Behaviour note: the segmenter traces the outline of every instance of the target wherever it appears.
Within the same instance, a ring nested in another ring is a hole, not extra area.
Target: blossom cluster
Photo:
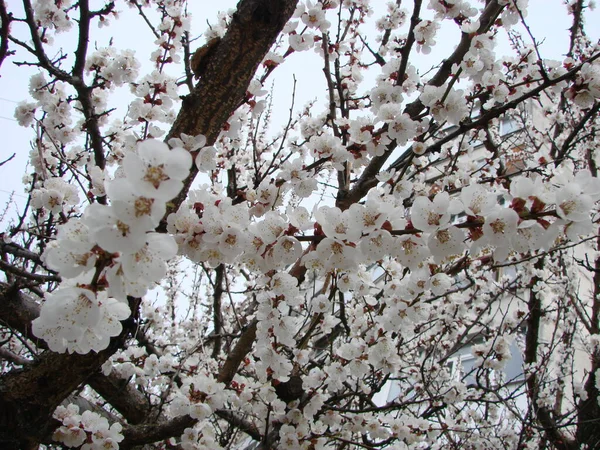
[[[598,180],[585,171],[579,172],[574,178],[562,179],[571,170],[567,167],[557,172],[553,184],[518,176],[512,182],[510,191],[495,190],[476,184],[464,187],[458,197],[451,198],[446,191],[432,197],[417,196],[408,212],[398,204],[402,198],[392,202],[374,191],[368,196],[364,205],[354,204],[345,212],[336,207],[323,206],[314,209],[314,217],[319,226],[319,234],[315,234],[316,250],[302,257],[303,264],[313,270],[323,271],[356,269],[359,263],[369,264],[389,256],[397,259],[404,266],[415,269],[431,255],[437,263],[462,254],[468,248],[474,256],[483,249],[492,249],[497,260],[505,260],[511,250],[523,253],[551,247],[558,236],[566,233],[571,240],[588,233],[591,225],[590,208],[599,197]],[[191,193],[189,202],[169,218],[169,231],[174,234],[184,253],[194,261],[204,261],[213,266],[223,263],[243,263],[265,272],[292,264],[303,252],[296,235],[307,221],[299,222],[304,209],[298,209],[287,216],[273,212],[267,212],[261,220],[251,220],[257,210],[242,203],[235,204],[229,199],[205,189]],[[457,222],[451,218],[461,214],[470,219],[466,222]]]
[[[61,2],[48,2],[39,0],[34,3],[34,11],[35,19],[45,28],[53,29],[58,33],[66,31],[70,29],[72,25],[72,21],[71,21],[67,11],[72,7],[72,0],[68,0]]]
[[[166,144],[153,140],[147,140],[142,142],[123,159],[122,176],[106,182],[106,190],[111,205],[95,203],[87,208],[80,219],[72,219],[59,228],[55,241],[49,244],[43,256],[46,265],[57,272],[64,278],[60,288],[47,296],[39,316],[32,325],[37,336],[45,339],[53,350],[84,353],[105,349],[111,337],[119,334],[121,330],[120,320],[127,318],[130,313],[126,296],[140,297],[166,275],[166,262],[175,256],[178,250],[175,240],[168,235],[154,232],[165,213],[166,203],[179,193],[192,162],[191,153],[180,147],[170,149]]]
[[[73,186],[67,183],[63,178],[57,177],[52,177],[38,184],[39,187],[32,192],[32,206],[37,209],[40,209],[53,214],[58,214],[64,211],[68,208],[75,208],[79,201],[79,197],[77,189]]]
[[[170,413],[174,416],[184,415],[188,414],[195,419],[202,420],[206,419],[218,409],[222,408],[224,404],[228,399],[229,394],[224,389],[224,384],[216,382],[213,376],[204,374],[197,374],[197,375],[186,377],[183,384],[180,388],[178,393],[173,399],[170,406]]]
[[[62,287],[46,295],[45,302],[41,310],[40,316],[33,321],[32,330],[36,336],[45,340],[51,350],[62,353],[66,351],[85,354],[93,350],[97,352],[107,347],[111,337],[119,334],[122,329],[121,321],[130,316],[130,310],[127,304],[107,296],[104,292],[96,294],[91,290],[79,287]]]
[[[459,255],[470,246],[470,253],[475,256],[482,248],[492,248],[495,260],[504,261],[512,251],[524,253],[552,247],[557,237],[564,235],[574,240],[591,232],[591,222],[590,211],[593,205],[600,197],[599,193],[600,181],[585,170],[573,175],[572,167],[567,164],[557,171],[552,183],[544,184],[540,178],[515,177],[508,192],[490,192],[482,185],[473,184],[462,189],[459,198],[452,198],[446,193],[439,193],[431,201],[426,197],[416,197],[411,210],[411,220],[414,227],[428,234],[427,244],[431,253],[438,262],[451,255]],[[452,215],[464,213],[469,219],[461,225],[450,221]],[[509,206],[498,204],[498,198],[504,203],[509,202]],[[464,228],[469,229],[469,235],[465,234]]]
[[[52,438],[70,448],[78,448],[81,450],[119,450],[119,444],[125,437],[121,434],[122,426],[120,423],[114,423],[110,425],[107,419],[92,411],[86,410],[81,415],[78,405],[70,404],[67,406],[59,406],[55,411],[53,417],[62,423],[54,432]]]
[[[580,64],[577,75],[555,82],[583,61],[585,52],[574,39],[572,57],[559,62],[542,60],[537,49],[513,39],[517,57],[498,59],[494,50],[502,23],[509,26],[524,17],[527,0],[499,0],[478,8],[469,0],[429,0],[430,15],[413,16],[397,2],[390,2],[376,23],[377,39],[361,34],[376,2],[365,0],[301,0],[280,39],[262,58],[264,73],[249,84],[243,104],[229,115],[214,143],[185,133],[164,143],[155,140],[175,118],[181,86],[192,89],[193,80],[181,81],[165,73],[169,63],[181,63],[184,45],[194,41],[184,1],[149,0],[127,3],[133,8],[158,7],[152,72],[138,78],[139,63],[133,51],[97,46],[85,59],[84,76],[92,106],[82,104],[66,77],[34,75],[29,86],[34,102],[21,102],[14,115],[22,126],[39,125],[40,138],[30,156],[35,176],[29,177],[34,228],[51,230],[43,239],[42,266],[63,278],[61,284],[46,295],[32,332],[56,352],[100,352],[119,334],[134,302],[160,283],[167,288],[166,307],[143,300],[136,314],[141,333],[104,364],[101,371],[126,380],[144,395],[164,420],[187,415],[198,422],[164,444],[189,449],[235,447],[225,434],[237,427],[272,438],[284,449],[325,449],[335,440],[352,445],[356,438],[368,447],[443,448],[453,439],[455,447],[512,448],[520,445],[511,411],[503,413],[496,404],[510,404],[515,395],[503,393],[503,372],[529,312],[521,294],[511,296],[517,283],[552,306],[543,311],[542,324],[556,323],[556,336],[565,337],[589,308],[572,308],[579,286],[568,278],[575,270],[557,257],[567,240],[578,241],[594,232],[600,181],[587,168],[598,161],[598,152],[588,146],[600,89],[599,63]],[[265,80],[290,55],[311,50],[324,61],[330,105],[320,114],[312,102],[274,138],[263,124],[272,120]],[[58,408],[54,416],[62,423],[53,437],[67,447],[116,448],[123,437],[119,424],[72,406]],[[430,53],[447,25],[460,29],[462,57],[428,75],[407,60],[410,52]],[[35,2],[34,17],[50,37],[73,26],[74,1]],[[540,366],[549,363],[548,380],[567,379],[568,344],[538,347],[544,362],[526,365],[525,374],[542,373]],[[531,125],[524,108],[507,112],[499,107],[545,83],[551,86],[539,95],[541,112],[552,125],[541,130]],[[247,333],[250,319],[257,324],[253,344],[228,384],[218,382],[219,368]],[[133,99],[122,121],[109,122],[111,94],[128,85]],[[528,134],[527,149],[496,122],[521,115]],[[447,362],[465,342],[471,344],[473,364],[468,375]],[[240,17],[223,12],[202,38],[222,37]],[[553,408],[558,381],[539,387],[535,407]],[[288,402],[281,385],[302,379],[301,397]],[[477,21],[480,11],[500,5],[503,12],[488,24]],[[546,95],[571,101],[567,112],[544,104]],[[193,162],[201,182],[183,190]],[[198,277],[178,273],[179,254]],[[551,266],[545,272],[521,261],[536,259]],[[573,380],[575,397],[584,399],[587,394],[583,384]],[[388,380],[393,380],[395,392],[380,402]],[[495,305],[508,296],[513,303],[507,311]],[[517,278],[497,268],[518,266]],[[89,136],[100,138],[102,151],[91,146]],[[582,118],[577,133],[569,134],[579,114]],[[477,114],[495,118],[477,125]],[[459,140],[446,137],[464,129]],[[81,207],[82,191],[91,204]],[[528,282],[551,277],[551,283]],[[95,12],[102,22],[109,13]]]

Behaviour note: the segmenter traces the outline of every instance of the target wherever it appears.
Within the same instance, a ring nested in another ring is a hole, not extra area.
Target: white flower
[[[85,441],[87,439],[87,435],[85,431],[79,427],[79,424],[75,424],[70,426],[62,426],[55,430],[52,436],[53,441],[62,442],[65,446],[70,447],[78,447],[82,445]]]
[[[444,273],[437,273],[430,278],[428,282],[428,287],[430,288],[434,295],[438,296],[443,294],[448,291],[452,284],[452,278]]]
[[[276,295],[281,295],[287,298],[292,298],[299,295],[298,280],[286,272],[280,272],[272,276],[270,285],[271,291]]]
[[[512,245],[515,251],[524,253],[530,250],[535,250],[540,249],[547,244],[546,231],[539,223],[533,220],[527,220],[522,222],[518,225],[517,232],[511,239]]]
[[[468,116],[469,112],[467,106],[464,91],[460,90],[451,89],[447,91],[447,87],[443,86],[438,87],[430,85],[426,85],[423,89],[420,99],[424,105],[429,107],[431,112],[435,119],[441,122],[446,120],[452,124],[458,125],[462,119]],[[443,104],[441,99],[444,99]]]
[[[314,35],[306,32],[302,34],[289,34],[289,44],[292,49],[296,51],[304,51],[309,49],[314,46]]]
[[[94,203],[87,208],[83,217],[84,223],[88,226],[92,238],[100,247],[109,252],[118,252],[133,253],[140,249],[146,242],[146,232],[153,228],[143,221],[128,223],[122,221],[117,215],[114,209],[110,206]]]
[[[194,136],[188,135],[182,132],[179,138],[173,138],[169,139],[168,144],[173,148],[179,147],[183,148],[189,152],[192,152],[200,149],[206,145],[206,137],[201,134]]]
[[[417,50],[425,54],[429,54],[431,51],[431,47],[436,44],[435,37],[437,31],[440,27],[439,23],[428,20],[421,20],[417,25],[414,30],[415,38],[417,42]]]
[[[100,317],[100,311],[98,301],[95,294],[91,290],[74,287],[64,287],[46,295],[45,302],[40,317],[42,317],[42,312],[55,317],[59,323],[61,322],[73,327],[83,327],[94,326],[98,321]]]
[[[202,403],[198,403],[190,405],[189,413],[192,418],[200,420],[204,420],[212,414],[212,410],[208,404]]]
[[[368,196],[364,205],[356,203],[351,205],[347,213],[349,222],[352,227],[356,227],[363,234],[370,233],[380,228],[387,219],[387,215],[383,211],[385,205],[376,200],[372,196]]]
[[[302,14],[300,18],[304,24],[310,28],[317,28],[324,33],[331,26],[330,22],[326,20],[325,15],[325,11],[321,7],[319,3],[313,6],[311,2],[309,2],[307,11]]]
[[[426,196],[421,196],[416,198],[411,209],[411,220],[415,228],[425,232],[434,231],[447,226],[451,215],[449,210],[450,204],[450,198],[448,192],[442,192],[437,194],[432,202]]]
[[[331,158],[334,167],[339,170],[343,169],[342,163],[347,161],[350,157],[349,151],[347,151],[338,137],[328,134],[324,134],[317,136],[312,136],[307,145],[311,152],[312,156],[317,159],[324,158]]]
[[[107,87],[120,86],[126,83],[134,81],[137,76],[140,65],[133,50],[123,50],[119,53],[112,47],[105,47],[97,50],[90,55],[86,63],[86,72],[95,72],[102,77]]]
[[[249,217],[249,209],[246,204],[232,205],[231,199],[227,198],[219,199],[219,211],[223,220],[230,225],[236,225],[242,228],[247,228],[250,222]]]
[[[583,221],[587,219],[589,220],[590,214],[594,201],[590,195],[583,193],[580,186],[574,183],[563,186],[556,193],[556,201],[557,207],[556,211],[559,216],[564,219],[576,222]]]
[[[317,180],[308,173],[307,171],[303,170],[303,161],[300,157],[291,161],[288,161],[282,165],[280,174],[279,176],[283,179],[290,182],[291,187],[298,196],[302,198],[310,197],[313,191],[317,189]]]
[[[425,259],[429,253],[421,237],[413,235],[397,237],[394,242],[394,247],[393,256],[395,256],[400,264],[413,270],[417,268]]]
[[[565,232],[569,240],[574,241],[587,236],[594,233],[594,226],[591,220],[589,219],[576,222],[572,222],[568,223],[565,227]]]
[[[118,335],[122,328],[119,321],[127,318],[130,313],[129,307],[124,303],[107,297],[105,293],[95,294],[89,290],[81,288],[66,287],[58,289],[52,293],[46,294],[46,300],[42,307],[39,317],[32,322],[32,329],[35,335],[45,340],[51,350],[58,352],[68,352],[87,353],[91,350],[100,351],[107,347],[111,337]]]
[[[332,207],[324,206],[315,210],[315,217],[321,226],[325,234],[329,237],[343,240],[356,241],[361,235],[362,231],[360,222],[353,220],[359,212],[356,208],[352,218],[350,214],[349,210],[342,212],[338,207]]]
[[[56,240],[49,243],[42,256],[42,259],[49,268],[58,271],[64,277],[73,278],[92,269],[96,261],[96,255],[91,251],[95,244],[90,238],[90,233],[88,228],[80,219],[71,219],[65,224],[58,227]]]
[[[227,256],[229,261],[232,261],[243,252],[249,243],[246,231],[236,226],[230,226],[225,229],[219,238],[218,245],[219,250],[223,255]]]
[[[42,188],[36,189],[32,192],[32,206],[36,208],[45,208],[51,212],[57,214],[63,211],[63,207],[69,205],[76,205],[79,201],[77,190],[74,186],[70,185],[64,180],[58,177],[52,177],[45,181]]]
[[[326,269],[325,261],[322,260],[317,252],[310,252],[302,257],[302,265],[304,265],[308,271],[312,271],[318,274],[322,274]]]
[[[338,289],[342,292],[348,292],[354,289],[358,283],[357,277],[353,273],[349,272],[347,273],[342,273],[338,275],[337,284]]]
[[[389,232],[385,230],[376,230],[361,239],[359,243],[359,247],[362,253],[366,258],[367,262],[371,262],[380,260],[385,256],[390,254],[391,252],[394,241]]]
[[[329,238],[324,238],[318,245],[316,253],[323,263],[326,268],[348,269],[353,268],[357,265],[356,248],[346,245],[340,240]]]
[[[472,184],[462,189],[460,196],[466,213],[471,216],[478,216],[487,214],[496,204],[495,197],[479,184]]]
[[[485,222],[483,226],[484,237],[489,244],[496,247],[494,254],[494,258],[499,261],[506,259],[510,251],[510,243],[517,232],[517,227],[519,219],[518,215],[513,209],[498,207],[485,217]]]
[[[428,246],[437,262],[441,261],[447,257],[457,255],[463,252],[466,247],[464,242],[465,238],[464,232],[460,229],[454,226],[448,228],[439,230],[431,234],[428,240]]]
[[[168,146],[162,142],[151,139],[138,143],[138,154],[132,153],[127,154],[123,161],[123,166],[126,176],[138,194],[150,198],[155,198],[167,201],[175,197],[183,187],[182,181],[188,176],[192,161],[191,154],[182,148],[177,148],[170,150]]]
[[[144,228],[148,231],[156,227],[160,222],[165,213],[166,206],[164,201],[136,194],[133,186],[127,179],[119,178],[106,183],[106,192],[110,199],[114,212],[119,219],[128,224],[139,224],[139,228]]]
[[[272,262],[271,266],[279,268],[294,263],[302,254],[302,247],[300,243],[296,238],[289,236],[280,236],[268,254],[269,258]]]
[[[157,233],[149,233],[145,235],[146,237],[146,244],[136,252],[122,255],[122,266],[125,277],[132,281],[149,284],[158,282],[166,275],[166,262],[176,256],[178,247],[174,239],[168,235]]]
[[[37,107],[37,104],[23,101],[18,104],[15,110],[14,116],[20,126],[28,127],[32,124],[35,117],[35,111]]]
[[[34,2],[34,14],[36,23],[45,28],[55,29],[57,33],[68,30],[72,25],[72,21],[67,13],[67,11],[71,5],[71,1],[66,1],[58,3],[50,2],[42,2]]]
[[[111,337],[119,335],[122,330],[122,326],[121,322],[129,317],[131,312],[127,304],[114,298],[107,297],[106,294],[98,294],[102,297],[101,304],[101,316],[99,320],[93,327],[89,327],[85,330],[83,335],[77,342],[77,352],[84,354],[92,350],[98,352],[108,347]]]
[[[413,183],[407,180],[402,179],[395,185],[393,193],[395,197],[399,198],[402,200],[409,198],[412,194],[413,190]]]
[[[223,262],[229,259],[220,251],[219,247],[214,244],[208,244],[203,246],[196,256],[198,261],[204,262],[210,267],[214,268]]]
[[[309,229],[313,226],[310,218],[310,214],[306,208],[302,206],[299,206],[294,208],[290,207],[287,209],[286,214],[289,218],[291,225],[301,230],[305,230]]]
[[[91,185],[90,192],[94,195],[98,196],[102,196],[106,195],[105,188],[106,170],[102,170],[97,166],[92,163],[88,163],[86,167],[88,174],[90,178]]]
[[[402,92],[402,87],[393,85],[389,83],[382,82],[372,89],[370,93],[370,97],[372,102],[372,108],[374,112],[378,112],[380,108],[384,105],[388,103],[393,103],[398,104],[402,103],[403,97]]]
[[[510,188],[510,194],[514,197],[525,200],[536,197],[545,203],[553,203],[555,199],[555,193],[550,191],[547,185],[544,184],[541,177],[537,177],[533,179],[526,177],[518,177],[512,180]]]
[[[274,242],[287,228],[287,224],[284,218],[273,210],[266,213],[263,221],[253,224],[251,231],[257,236],[261,238],[264,244],[269,244]]]
[[[253,214],[257,216],[261,216],[266,212],[272,209],[272,206],[277,202],[281,200],[280,193],[280,189],[273,183],[269,181],[265,180],[259,185],[256,191],[256,205]]]
[[[517,232],[517,226],[519,219],[518,215],[512,208],[507,208],[497,207],[485,217],[485,222],[483,226],[484,235],[492,245],[502,245],[507,246],[510,238]]]
[[[388,135],[390,139],[395,139],[400,146],[405,145],[409,140],[414,138],[417,128],[417,123],[412,120],[408,114],[402,113],[400,105],[391,103],[382,105],[378,111],[378,115],[380,119],[385,121],[388,125]]]
[[[209,172],[217,169],[217,149],[213,146],[201,148],[196,157],[195,163],[199,171],[204,172]]]
[[[415,142],[412,146],[411,148],[414,154],[420,156],[424,154],[427,149],[427,146],[422,142]]]
[[[64,444],[69,447],[80,447],[81,450],[95,450],[99,449],[116,450],[119,448],[118,442],[122,441],[125,437],[121,434],[122,426],[120,423],[115,423],[109,426],[107,419],[92,411],[84,411],[82,415],[78,414],[77,406],[75,412],[71,411],[65,415],[59,406],[55,412],[54,417],[62,422],[63,426],[59,427],[53,436],[53,439]]]

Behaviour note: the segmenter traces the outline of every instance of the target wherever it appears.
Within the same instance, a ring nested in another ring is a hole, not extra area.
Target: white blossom
[[[138,146],[138,154],[131,153],[126,156],[123,162],[125,173],[128,179],[132,184],[137,194],[150,198],[154,198],[167,201],[176,196],[183,186],[182,180],[187,177],[192,160],[189,152],[180,148],[170,150],[166,144],[153,140],[142,141]]]

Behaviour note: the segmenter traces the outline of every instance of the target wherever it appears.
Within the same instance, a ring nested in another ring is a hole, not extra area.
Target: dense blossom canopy
[[[600,296],[598,138],[600,99],[600,46],[589,40],[584,27],[594,2],[583,0],[555,1],[570,18],[565,55],[548,58],[540,38],[531,32],[527,0],[444,0],[380,2],[365,0],[241,0],[236,8],[207,18],[184,0],[105,1],[25,0],[17,7],[0,0],[0,65],[16,64],[29,78],[29,95],[15,108],[15,119],[34,133],[24,184],[28,202],[5,211],[0,266],[0,447],[5,448],[57,448],[306,449],[479,449],[600,448]],[[111,38],[131,18],[153,43],[148,56],[129,48],[136,44]],[[270,81],[299,62],[292,89],[286,92]],[[419,58],[436,56],[440,45],[447,49],[436,65],[424,67]],[[315,99],[298,106],[300,96]]]

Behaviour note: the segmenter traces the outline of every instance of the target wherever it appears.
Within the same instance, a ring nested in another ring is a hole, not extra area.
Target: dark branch
[[[226,386],[230,384],[234,377],[240,365],[248,353],[249,353],[256,338],[257,321],[253,320],[243,332],[235,346],[229,354],[218,375],[217,381],[225,384]]]
[[[442,86],[450,76],[453,65],[460,63],[469,49],[472,40],[476,35],[486,33],[494,23],[498,16],[505,7],[498,4],[497,0],[492,0],[487,5],[480,17],[480,27],[476,34],[472,34],[462,33],[460,42],[455,50],[449,58],[444,61],[436,73],[427,84],[434,86]],[[376,176],[396,148],[396,143],[394,140],[388,147],[384,154],[373,158],[347,196],[342,198],[338,197],[336,204],[340,209],[345,210],[352,204],[357,202],[365,196],[370,189],[377,185],[378,182]],[[422,112],[425,107],[419,99],[411,103],[405,108],[404,112],[414,119]]]
[[[560,450],[574,450],[578,448],[577,444],[566,436],[559,430],[555,421],[552,417],[548,408],[538,405],[538,400],[540,387],[537,372],[535,370],[527,375],[526,383],[530,406],[533,410],[533,415],[539,422],[542,426],[548,439],[552,442],[555,447]],[[538,360],[538,350],[541,338],[540,331],[542,317],[543,313],[542,306],[542,301],[534,288],[537,283],[543,281],[538,277],[533,277],[530,283],[528,304],[529,314],[527,320],[527,329],[525,339],[524,363],[528,365],[535,366]],[[543,257],[535,263],[535,268],[542,271],[544,264]]]
[[[0,0],[0,19],[1,23],[0,34],[0,68],[5,58],[9,55],[8,48],[9,34],[10,28],[10,24],[12,20],[12,15],[8,13],[5,5],[4,0]]]
[[[186,428],[192,427],[197,423],[197,419],[194,419],[188,415],[184,415],[164,422],[158,423],[134,425],[125,427],[123,431],[124,439],[119,446],[120,449],[130,449],[135,446],[142,445],[159,441],[166,439],[172,436],[181,436]]]
[[[183,133],[195,136],[202,133],[206,138],[208,146],[213,144],[230,116],[245,98],[248,86],[260,63],[295,10],[297,0],[242,0],[239,4],[228,30],[207,62],[204,74],[191,94],[184,99],[181,109],[166,139],[178,137]],[[184,183],[184,187],[180,193],[169,205],[165,218],[182,204],[194,179],[199,170],[194,166]],[[166,231],[166,218],[158,229]]]

